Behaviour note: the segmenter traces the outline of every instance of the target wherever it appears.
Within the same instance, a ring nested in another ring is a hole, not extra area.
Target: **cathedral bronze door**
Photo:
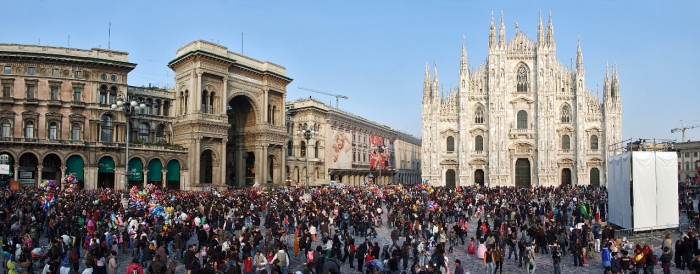
[[[515,167],[515,185],[518,187],[531,187],[530,162],[528,159],[523,158],[519,158],[516,162]]]
[[[571,185],[571,170],[568,168],[564,168],[561,173],[561,185]]]
[[[453,169],[449,169],[446,171],[445,178],[445,186],[448,187],[454,187],[456,186],[455,177],[455,172]]]
[[[478,169],[474,172],[475,184],[476,184],[482,187],[484,186],[484,172],[482,169]]]

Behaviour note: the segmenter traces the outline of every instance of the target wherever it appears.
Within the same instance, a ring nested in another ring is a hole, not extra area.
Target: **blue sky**
[[[540,10],[546,25],[548,12],[552,12],[558,58],[566,65],[575,57],[577,36],[581,38],[588,87],[593,90],[602,85],[606,61],[618,63],[623,105],[623,138],[646,138],[681,139],[681,133],[670,134],[670,129],[679,126],[682,119],[688,124],[700,124],[698,109],[700,78],[699,28],[697,18],[700,13],[700,1],[334,1],[4,1],[0,29],[0,43],[42,44],[56,46],[68,46],[80,48],[108,47],[108,23],[112,23],[110,48],[130,52],[130,61],[139,64],[129,76],[129,85],[173,85],[173,74],[165,64],[174,58],[176,49],[193,40],[201,39],[217,42],[236,52],[241,52],[241,33],[244,33],[243,54],[261,60],[268,60],[286,67],[288,76],[295,80],[288,86],[288,100],[310,96],[334,104],[334,98],[297,89],[303,87],[349,96],[348,100],[341,99],[339,108],[420,137],[422,89],[425,62],[437,62],[441,82],[446,87],[457,84],[462,35],[465,39],[471,67],[476,67],[486,59],[491,12],[495,12],[497,23],[503,10],[508,39],[513,38],[516,20],[521,30],[534,39]],[[700,140],[699,128],[686,131],[689,139]]]

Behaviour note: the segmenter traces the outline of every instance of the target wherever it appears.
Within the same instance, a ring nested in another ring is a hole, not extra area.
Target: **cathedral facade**
[[[540,20],[535,41],[516,29],[515,35],[510,41],[506,41],[506,31],[502,14],[497,36],[492,15],[487,60],[475,69],[470,69],[465,46],[463,42],[458,87],[446,92],[441,91],[436,66],[432,78],[427,64],[424,82],[422,110],[422,180],[432,185],[463,186],[476,184],[490,186],[513,186],[606,185],[606,159],[620,151],[622,138],[620,89],[617,71],[614,65],[610,76],[607,71],[603,83],[603,99],[587,88],[580,40],[574,64],[569,67],[556,59],[556,47],[551,16],[546,30]]]

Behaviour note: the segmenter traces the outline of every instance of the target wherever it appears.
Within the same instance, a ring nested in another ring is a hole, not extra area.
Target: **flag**
[[[582,200],[581,205],[581,212],[583,216],[587,218],[588,217],[588,213],[585,205]]]

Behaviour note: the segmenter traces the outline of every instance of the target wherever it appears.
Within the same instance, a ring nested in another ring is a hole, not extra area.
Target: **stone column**
[[[161,170],[162,175],[161,182],[161,188],[164,189],[166,188],[167,182],[167,177],[166,179],[167,171],[167,167],[166,170]]]
[[[265,186],[267,183],[268,173],[269,173],[267,165],[267,148],[268,150],[267,144],[264,144],[260,146],[259,153],[259,159],[258,172],[256,173],[256,177],[257,177],[261,186]],[[258,159],[258,157],[256,157],[256,162]]]
[[[221,150],[220,165],[219,163],[220,169],[220,180],[219,185],[221,186],[226,185],[227,174],[227,170],[226,166],[228,153],[226,148],[227,146],[227,141],[229,141],[225,138],[221,140]]]
[[[38,165],[37,170],[37,180],[36,185],[40,184],[42,180],[42,175],[43,165]]]
[[[15,163],[14,173],[13,180],[16,181],[18,180],[19,166],[19,164]]]
[[[201,151],[200,153],[201,147],[201,143],[200,145],[201,140],[199,136],[194,138],[194,144],[193,155],[190,155],[190,170],[194,173],[189,176],[194,179],[188,185],[193,186],[201,184],[200,179],[200,165]]]
[[[148,182],[147,179],[147,175],[149,171],[150,170],[145,169],[143,170],[142,171],[142,180],[143,186],[146,186]]]
[[[66,171],[66,167],[62,167],[60,168],[61,172],[59,177],[62,179],[65,175]],[[60,184],[60,189],[63,190],[65,189],[65,187],[62,182],[59,181],[58,183]]]

